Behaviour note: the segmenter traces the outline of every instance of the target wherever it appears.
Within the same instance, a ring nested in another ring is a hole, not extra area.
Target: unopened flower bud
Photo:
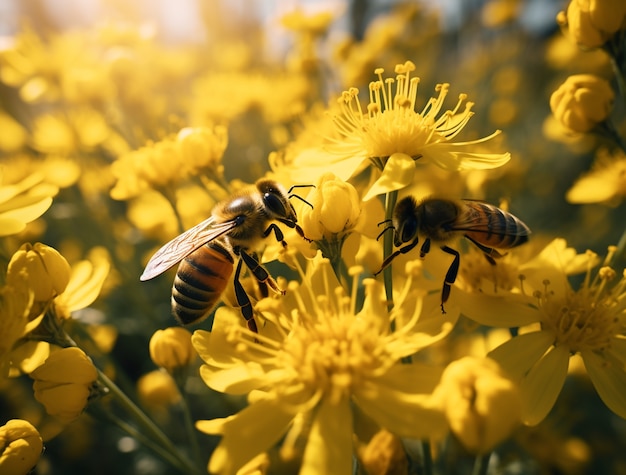
[[[8,421],[5,425],[0,427],[0,473],[7,475],[24,475],[30,472],[37,463],[41,455],[43,447],[42,437],[34,426],[25,420],[15,419]]]
[[[308,200],[312,206],[302,217],[302,227],[307,237],[313,240],[330,239],[334,236],[350,232],[356,225],[361,212],[360,201],[357,191],[352,185],[338,178],[333,173],[327,173],[320,177],[316,186],[308,197]]]
[[[177,138],[181,148],[181,162],[189,166],[192,170],[207,169],[213,170],[214,172],[221,173],[222,157],[228,143],[227,129],[219,126],[213,129],[202,127],[191,128],[189,127],[183,129],[178,133]]]
[[[371,439],[367,445],[365,445],[358,450],[359,460],[362,466],[368,474],[381,474],[408,473],[408,463],[405,450],[399,437],[384,429],[380,429]]]
[[[197,354],[191,342],[191,332],[184,328],[180,327],[170,327],[165,329],[156,331],[153,335],[149,343],[149,350],[151,359],[156,365],[165,369],[171,373],[176,369],[190,365],[195,359]]]
[[[518,388],[510,379],[504,376],[498,364],[493,359],[466,357],[453,362],[444,370],[440,382],[433,395],[442,404],[450,429],[468,451],[478,454],[489,453],[495,446],[509,437],[521,421],[521,401]]]
[[[557,16],[557,21],[561,27],[578,45],[590,48],[599,47],[605,44],[619,30],[623,28],[626,15],[626,2],[619,0],[572,0],[568,6],[566,12],[561,11]]]
[[[80,415],[86,406],[89,397],[92,384],[96,381],[98,376],[96,368],[86,354],[78,348],[73,347],[62,349],[52,353],[45,362],[30,374],[34,381],[33,387],[36,399],[45,406],[47,413],[67,423],[72,421]]]
[[[64,291],[70,279],[70,266],[64,257],[57,251],[51,247],[40,243],[33,244],[25,243],[20,248],[12,257],[8,265],[7,274],[7,284],[16,286],[26,283],[27,287],[32,290],[35,301],[44,302],[51,300]]]
[[[566,127],[574,131],[583,133],[590,131],[593,127],[607,118],[611,112],[614,98],[614,93],[608,81],[596,76],[587,74],[572,75],[553,93],[550,99],[550,106],[555,117]]]
[[[160,370],[156,370],[145,374],[137,381],[137,389],[138,395],[143,404],[149,407],[158,408],[162,408],[177,403],[181,397],[175,382],[173,378],[166,372]]]

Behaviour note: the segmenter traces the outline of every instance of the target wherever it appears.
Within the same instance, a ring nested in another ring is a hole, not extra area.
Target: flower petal
[[[394,153],[388,158],[381,175],[374,183],[363,197],[363,201],[367,201],[376,196],[392,191],[401,189],[412,183],[415,173],[415,162],[410,156],[404,153]]]
[[[364,384],[360,387],[356,388],[353,397],[356,403],[366,414],[377,422],[382,427],[401,437],[424,439],[441,436],[445,433],[447,427],[442,408],[437,405],[430,394],[415,394],[407,393],[376,384]]]
[[[548,332],[539,331],[516,336],[493,350],[487,355],[491,358],[494,359],[500,364],[502,368],[511,378],[516,379],[523,378],[545,353],[554,341],[554,337]]]
[[[213,434],[220,433],[224,436],[210,459],[208,468],[211,473],[219,473],[234,474],[240,468],[254,457],[272,447],[285,433],[294,416],[290,413],[285,411],[281,404],[275,400],[256,401],[235,415],[224,419],[218,419],[214,421],[198,421],[196,426],[199,430]]]
[[[200,371],[200,375],[207,386],[214,390],[230,394],[245,394],[253,390],[267,385],[267,375],[263,369],[259,364],[252,362],[238,365],[228,369],[215,371],[210,367],[206,365],[201,366]]]
[[[569,349],[563,345],[558,345],[552,349],[534,366],[520,385],[522,393],[522,414],[523,422],[528,425],[536,425],[544,419],[552,408],[563,386],[567,373],[569,358]]]
[[[512,294],[500,297],[496,296],[488,296],[482,293],[468,292],[463,294],[462,305],[462,313],[469,318],[483,325],[498,327],[518,327],[527,325],[536,322],[540,319],[539,311],[536,307],[529,305],[529,300],[523,296]],[[463,291],[460,289],[455,289],[455,291]]]
[[[352,472],[352,455],[353,451],[352,442],[352,412],[350,406],[349,399],[344,398],[337,404],[332,403],[329,398],[324,398],[317,410],[309,435],[299,475],[323,475],[331,473],[340,473],[347,474]]]
[[[626,418],[626,374],[623,367],[617,359],[614,361],[608,361],[592,351],[583,351],[582,355],[584,363],[590,378],[598,394],[607,407],[622,418]]]

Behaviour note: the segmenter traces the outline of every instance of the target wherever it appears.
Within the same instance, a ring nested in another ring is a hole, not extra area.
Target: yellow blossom
[[[566,193],[566,198],[568,202],[577,204],[588,203],[605,203],[613,206],[619,204],[626,195],[626,156],[624,152],[618,151],[611,153],[606,150],[599,150],[592,170],[582,175]]]
[[[31,222],[39,217],[49,208],[53,201],[52,197],[58,192],[58,188],[43,184],[44,176],[40,173],[34,173],[16,183],[0,183],[0,236],[7,236],[20,232],[25,228],[27,223]],[[0,180],[3,170],[0,166]]]
[[[440,383],[432,395],[442,403],[451,430],[467,450],[476,454],[487,454],[498,444],[508,438],[521,422],[521,402],[518,389],[511,379],[505,376],[496,361],[486,358],[465,357],[451,363],[444,371]]]
[[[36,399],[45,406],[47,413],[56,417],[64,423],[69,423],[78,417],[83,411],[88,401],[90,394],[90,388],[97,379],[98,375],[96,368],[86,354],[78,348],[71,347],[61,349],[50,354],[45,363],[33,371],[30,375],[34,382],[33,387]]]
[[[618,30],[623,29],[626,18],[626,4],[619,0],[571,0],[565,12],[561,11],[557,16],[557,21],[562,28],[578,45],[590,48],[599,47],[605,44]]]
[[[614,93],[609,83],[605,79],[589,74],[577,74],[569,77],[552,95],[550,99],[550,106],[555,117],[564,125],[572,131],[584,133],[590,131],[593,127],[607,119],[613,107]]]
[[[198,174],[199,172],[210,173],[218,177],[223,175],[222,157],[228,143],[227,128],[219,126],[213,129],[205,127],[185,128],[178,132],[177,138],[181,148],[181,161],[187,165],[190,169],[190,173],[194,175]]]
[[[356,285],[349,297],[338,283],[327,260],[318,255],[309,265],[301,286],[291,282],[287,295],[279,299],[266,298],[258,302],[256,308],[262,321],[257,335],[246,329],[238,312],[223,306],[216,313],[212,332],[196,330],[192,342],[205,363],[200,370],[206,384],[215,390],[232,394],[248,394],[249,406],[236,415],[221,419],[198,421],[197,428],[204,432],[223,436],[209,463],[209,472],[231,475],[255,456],[266,451],[284,437],[281,452],[285,457],[302,450],[302,473],[350,473],[352,464],[354,405],[380,426],[401,437],[423,438],[441,434],[443,415],[432,406],[430,392],[438,381],[441,369],[417,363],[402,364],[401,359],[442,338],[451,328],[451,320],[441,314],[437,306],[426,304],[421,294],[413,292],[397,305],[392,316],[396,321],[396,330],[392,333],[381,284],[371,279],[365,279],[365,301],[360,312],[355,309]]]
[[[46,302],[54,298],[63,292],[67,286],[70,278],[70,266],[62,255],[53,248],[41,243],[30,244],[25,242],[14,254],[9,263],[7,271],[7,284],[19,286],[23,281],[32,291],[36,302]]]
[[[29,319],[33,302],[33,293],[24,286],[15,287],[7,286],[2,286],[0,292],[0,376],[6,376],[8,369],[8,361],[10,352],[18,340],[38,325],[42,319],[42,315],[31,321]]]
[[[0,135],[0,151],[7,152],[12,152],[20,150],[25,145],[27,138],[27,133],[22,125],[9,115],[0,110],[0,129],[2,132]]]
[[[35,427],[27,421],[18,419],[14,419],[6,422],[6,424],[0,427],[0,471],[5,475],[25,475],[31,472],[37,463],[43,451],[43,441],[41,436]]]
[[[149,407],[157,409],[175,404],[179,401],[181,397],[174,380],[167,372],[156,370],[145,374],[138,379],[137,386],[137,390],[139,397],[143,404]]]
[[[622,417],[626,417],[626,376],[624,358],[626,352],[623,322],[626,315],[626,274],[619,277],[609,265],[616,248],[610,248],[608,256],[595,274],[591,273],[598,261],[595,253],[588,253],[586,277],[577,289],[571,287],[564,272],[558,277],[551,273],[543,282],[543,289],[533,291],[531,304],[524,311],[527,318],[526,324],[539,323],[493,350],[489,356],[499,362],[508,375],[519,381],[523,404],[522,408],[523,420],[526,424],[533,425],[543,420],[554,405],[564,383],[571,355],[580,354],[593,384],[600,397],[611,410]],[[516,326],[520,324],[516,314],[521,304],[513,301],[508,309],[500,308],[491,310],[487,307],[483,308],[483,314],[492,313],[486,319],[495,323],[497,314],[501,326]]]
[[[379,79],[369,84],[369,103],[364,111],[361,106],[356,87],[343,92],[340,102],[340,112],[334,115],[336,137],[328,137],[326,146],[303,151],[295,160],[294,164],[299,178],[318,176],[330,167],[338,177],[345,179],[366,167],[370,163],[382,172],[363,198],[367,200],[374,196],[405,187],[412,182],[415,172],[415,161],[422,159],[449,170],[488,169],[501,166],[510,160],[509,153],[496,154],[478,153],[468,148],[493,138],[499,131],[481,139],[464,142],[452,142],[473,116],[471,101],[466,103],[467,95],[461,94],[455,108],[441,113],[442,107],[449,90],[449,84],[439,84],[436,89],[438,96],[429,100],[421,112],[415,111],[419,78],[410,76],[416,65],[409,61],[396,67],[397,78],[383,78],[383,68],[375,71]]]
[[[180,327],[170,327],[165,329],[156,331],[152,336],[149,343],[150,356],[152,360],[156,365],[165,369],[171,373],[175,370],[190,365],[195,359],[197,355],[191,341],[191,334],[187,329]]]

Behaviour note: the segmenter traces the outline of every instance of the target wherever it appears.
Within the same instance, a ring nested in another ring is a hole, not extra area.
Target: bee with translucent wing
[[[527,225],[513,215],[493,205],[478,201],[428,198],[420,202],[410,195],[399,201],[395,206],[391,223],[381,233],[392,230],[394,234],[394,245],[397,249],[383,263],[380,270],[374,274],[377,275],[399,255],[408,253],[418,245],[420,236],[424,238],[420,251],[421,259],[430,251],[431,241],[439,245],[444,252],[451,254],[454,258],[445,276],[441,298],[441,310],[445,313],[444,307],[457,276],[460,264],[460,253],[445,244],[460,234],[480,249],[491,264],[495,265],[495,259],[503,256],[496,249],[510,249],[527,242],[531,232]]]
[[[208,316],[218,303],[235,268],[234,283],[235,297],[250,330],[254,332],[258,331],[254,316],[251,302],[239,279],[244,263],[261,285],[268,286],[275,292],[284,294],[273,278],[258,261],[254,253],[261,240],[274,233],[276,239],[286,246],[282,232],[274,221],[295,229],[302,238],[307,239],[297,222],[296,213],[289,200],[293,195],[277,182],[267,179],[261,179],[253,186],[244,189],[215,205],[209,218],[176,237],[162,247],[152,256],[140,278],[144,281],[154,278],[175,265],[180,264],[172,288],[172,312],[179,322],[185,325],[200,322]]]

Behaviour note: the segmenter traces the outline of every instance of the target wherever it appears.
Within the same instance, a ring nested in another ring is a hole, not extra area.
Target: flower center
[[[626,279],[622,278],[616,285],[609,289],[607,285],[616,275],[614,270],[606,266],[601,268],[592,283],[588,277],[578,291],[569,293],[561,298],[555,298],[554,294],[549,291],[549,282],[545,281],[545,291],[536,293],[543,312],[543,326],[554,333],[556,344],[563,344],[570,348],[570,352],[593,351],[603,351],[610,347],[612,339],[623,332],[620,317],[626,309],[625,295]]]
[[[368,159],[385,159],[395,153],[404,153],[417,160],[422,156],[424,147],[436,143],[448,141],[458,134],[472,116],[471,108],[473,104],[469,102],[465,103],[465,110],[459,111],[466,98],[465,94],[460,95],[455,109],[446,111],[437,118],[449,89],[449,84],[439,84],[436,88],[438,96],[429,100],[421,113],[415,111],[419,77],[410,77],[410,73],[415,70],[415,65],[409,61],[395,67],[396,78],[383,78],[384,69],[380,68],[375,71],[379,79],[369,84],[369,103],[365,114],[362,109],[358,97],[358,89],[352,88],[344,92],[339,100],[341,113],[333,118],[341,137],[336,143],[353,142],[366,152]]]
[[[520,287],[520,280],[524,279],[524,275],[520,275],[515,264],[504,259],[498,260],[497,265],[493,265],[489,263],[482,252],[475,252],[473,251],[463,255],[460,273],[461,282],[469,288],[467,290],[489,293],[496,293],[499,291],[511,291],[512,289]]]

